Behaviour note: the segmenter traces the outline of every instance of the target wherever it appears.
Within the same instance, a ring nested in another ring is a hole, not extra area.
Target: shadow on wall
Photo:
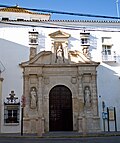
[[[73,46],[71,43],[73,42],[71,41],[77,41],[77,42],[81,40],[78,40],[78,39],[71,36],[69,39],[68,44],[68,49],[71,50]],[[80,44],[79,45],[80,47]]]
[[[112,105],[112,103],[114,104],[118,102],[119,98],[118,99],[120,92],[120,79],[119,77],[120,71],[119,69],[119,73],[115,71],[118,71],[115,66],[110,66],[106,64],[102,64],[98,66],[97,69],[97,80],[98,90],[98,94],[101,98],[102,96],[102,99],[106,100],[106,102],[110,102]],[[120,101],[119,102],[120,104]]]
[[[41,30],[41,32],[38,36],[38,40],[39,38],[38,43],[38,47],[37,48],[39,53],[41,50],[45,50],[45,39],[48,37],[45,36],[45,32],[44,34]]]
[[[97,49],[97,40],[98,38],[94,36],[90,35],[90,51],[94,50],[92,49]]]
[[[90,42],[89,53],[93,52],[92,51],[92,50],[97,49],[97,40],[98,38],[94,36],[90,35]],[[92,54],[89,55],[91,59],[94,58],[90,55]]]
[[[0,53],[0,59],[5,66],[6,62],[9,63],[13,61],[14,64],[16,60],[17,61],[20,61],[20,63],[29,59],[29,47],[25,46],[21,44],[16,43],[11,41],[0,38],[0,46],[1,44],[0,49],[0,51],[3,51],[1,52]]]
[[[120,117],[120,97],[119,99],[120,95],[120,77],[119,79],[120,71],[120,65],[119,67],[115,65],[111,66],[106,64],[102,64],[97,67],[97,83],[98,95],[99,113],[101,117],[101,122],[103,123],[102,119],[103,115],[102,117],[103,113],[102,115],[103,110],[104,110],[106,114],[107,112],[107,106],[108,108],[115,107],[116,111],[117,125],[118,130],[120,130],[120,125],[119,121]],[[108,126],[106,125],[108,125],[107,120],[106,120],[102,126],[103,130],[108,130]],[[110,124],[110,130],[115,130],[115,126],[114,121],[111,121]],[[103,104],[102,104],[104,101],[104,109],[103,108]],[[105,124],[105,128],[104,126]]]

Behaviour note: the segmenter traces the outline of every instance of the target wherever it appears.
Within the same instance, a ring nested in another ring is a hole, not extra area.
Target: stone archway
[[[73,129],[73,120],[72,103],[72,94],[69,88],[63,85],[58,85],[54,87],[53,87],[50,92],[49,95],[49,131],[72,131]]]

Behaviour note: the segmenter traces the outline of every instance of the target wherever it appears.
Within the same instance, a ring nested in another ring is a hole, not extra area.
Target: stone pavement
[[[82,134],[84,133],[73,132],[75,131],[71,132],[72,131],[68,132],[69,131],[65,132],[61,132],[57,131],[59,132],[50,132],[43,134],[44,135],[40,138],[72,138],[87,137],[100,137],[104,136],[102,137],[109,136],[120,136],[120,131],[116,132],[112,131],[110,132],[106,132],[92,133],[86,133]],[[0,138],[3,137],[10,137],[8,138],[12,137],[16,138],[21,137],[30,137],[31,139],[31,137],[35,138],[40,137],[39,135],[35,134],[24,134],[21,136],[21,134],[19,133],[0,133]]]

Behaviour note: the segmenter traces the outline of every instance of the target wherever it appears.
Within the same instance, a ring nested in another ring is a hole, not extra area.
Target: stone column
[[[24,89],[23,93],[25,97],[25,106],[24,111],[25,109],[24,113],[24,117],[28,116],[28,113],[27,113],[29,106],[29,99],[28,101],[29,95],[29,75],[24,75],[24,84],[23,91]]]
[[[92,91],[93,96],[92,99],[93,97],[92,102],[93,118],[92,117],[93,120],[94,132],[99,132],[100,130],[100,120],[98,110],[98,103],[97,88],[96,78],[97,74],[95,73],[93,74],[92,75],[92,81],[91,85],[92,87]]]
[[[78,132],[82,132],[82,124],[81,126],[82,122],[82,118],[84,106],[83,92],[82,80],[82,76],[81,74],[78,78],[78,96],[79,104],[79,108],[78,113],[79,111],[78,115],[79,113],[78,120]]]
[[[1,132],[1,123],[2,111],[2,86],[3,78],[0,77],[0,134]]]
[[[23,118],[23,128],[24,132],[23,130],[24,133],[29,133],[30,131],[30,125],[29,112],[28,114],[29,110],[29,98],[28,100],[29,94],[29,75],[24,75],[23,78],[24,82],[23,87],[23,95],[25,98],[25,104]]]
[[[44,123],[43,110],[43,101],[42,88],[42,75],[38,75],[38,84],[39,82],[38,87],[38,118],[37,129],[37,133],[39,136],[43,136],[42,135],[44,132]]]
[[[92,99],[92,103],[93,111],[93,115],[98,116],[98,103],[97,90],[96,76],[96,74],[92,74],[91,82],[92,90],[92,96],[93,94]]]

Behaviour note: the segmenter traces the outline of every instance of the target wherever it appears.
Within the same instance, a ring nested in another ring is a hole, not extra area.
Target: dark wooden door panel
[[[68,131],[73,130],[73,126],[72,113],[72,95],[70,90],[66,87],[62,85],[58,85],[60,86],[56,86],[50,91],[49,100],[49,130],[52,131]]]

